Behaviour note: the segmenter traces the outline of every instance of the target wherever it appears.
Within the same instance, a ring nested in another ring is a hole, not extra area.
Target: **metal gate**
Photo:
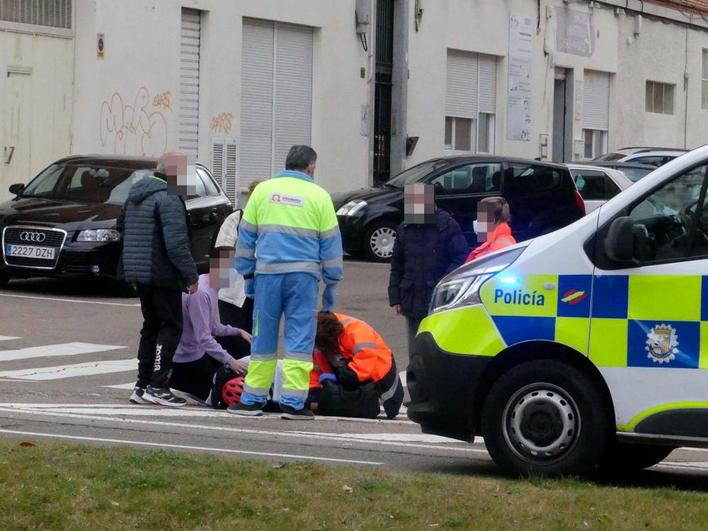
[[[374,126],[374,159],[373,163],[374,183],[379,184],[389,179],[390,175],[391,141],[392,90],[393,60],[394,34],[394,0],[377,0],[376,37],[375,107]]]

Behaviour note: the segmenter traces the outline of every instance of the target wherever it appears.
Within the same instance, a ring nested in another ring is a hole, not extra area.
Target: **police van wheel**
[[[587,473],[600,462],[605,453],[611,433],[609,416],[602,396],[591,379],[572,366],[551,360],[524,363],[510,370],[495,383],[485,401],[482,413],[482,433],[488,451],[497,465],[507,473],[517,475],[538,474],[552,476]]]
[[[664,446],[641,444],[634,444],[617,442],[612,445],[607,457],[602,464],[602,468],[607,472],[612,473],[637,471],[652,467],[665,459],[676,448]]]

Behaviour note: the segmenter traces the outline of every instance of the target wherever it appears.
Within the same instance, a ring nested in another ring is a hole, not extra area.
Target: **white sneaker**
[[[144,398],[145,388],[136,385],[133,390],[131,395],[129,399],[130,403],[135,404],[150,404],[150,402]]]

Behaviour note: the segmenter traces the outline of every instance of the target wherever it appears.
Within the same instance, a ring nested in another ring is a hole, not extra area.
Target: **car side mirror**
[[[630,217],[619,217],[612,222],[604,242],[605,251],[607,255],[612,261],[622,263],[630,263],[634,261],[634,220]]]
[[[25,185],[21,183],[15,183],[17,184],[12,184],[9,188],[9,192],[15,195],[20,195],[24,189]]]

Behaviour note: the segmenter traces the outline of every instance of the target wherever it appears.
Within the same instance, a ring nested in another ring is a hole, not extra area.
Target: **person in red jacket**
[[[310,393],[308,399],[310,406],[318,414],[375,418],[380,412],[379,401],[383,406],[388,418],[394,418],[400,410],[404,394],[392,352],[378,332],[362,320],[343,314],[320,311],[317,318],[317,328],[314,357],[314,367],[310,377]]]
[[[502,197],[491,197],[481,200],[478,204],[478,216],[474,223],[474,229],[479,241],[484,242],[472,250],[466,259],[465,263],[516,243],[509,224],[511,218],[508,202]]]

